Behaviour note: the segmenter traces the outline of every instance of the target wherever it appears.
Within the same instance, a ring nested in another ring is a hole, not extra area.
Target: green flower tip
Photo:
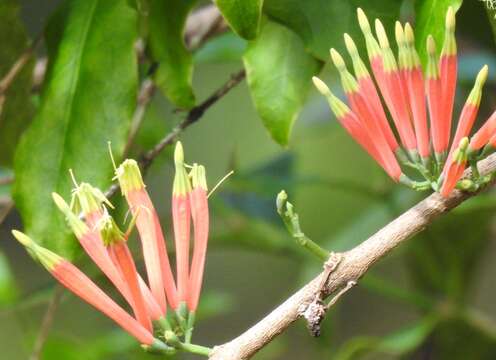
[[[370,33],[371,31],[369,22],[364,12],[361,8],[357,8],[357,15],[359,23],[360,29],[361,27],[362,32],[366,33]]]
[[[447,31],[454,32],[456,24],[456,19],[454,10],[452,6],[449,6],[447,11],[446,18],[445,26]]]
[[[469,143],[469,141],[468,137],[464,137],[460,140],[459,145],[458,149],[459,148],[462,152],[463,151],[467,150]]]
[[[192,168],[191,173],[190,175],[193,188],[200,188],[206,191],[208,190],[207,186],[206,177],[206,171],[204,166],[203,165],[199,165],[195,163]]]
[[[122,193],[126,196],[129,191],[141,189],[145,187],[138,164],[135,160],[131,159],[127,159],[116,169],[115,173],[120,185]]]
[[[19,231],[14,229],[13,231],[12,229],[12,234],[16,239],[18,241],[24,246],[27,248],[32,248],[36,245],[32,239],[25,234]]]
[[[21,244],[27,248],[30,252],[46,269],[50,271],[59,263],[63,260],[61,257],[47,249],[42,247],[37,244],[29,237],[25,234],[21,232],[16,230],[12,230],[12,234]]]
[[[174,159],[176,166],[181,166],[184,162],[184,152],[182,144],[180,141],[177,141],[174,154]]]
[[[330,49],[330,54],[332,61],[337,69],[341,72],[346,70],[346,66],[344,61],[341,55],[333,48]]]
[[[455,151],[453,153],[453,160],[459,164],[460,164],[464,163],[467,159],[467,151],[469,143],[469,141],[468,137],[465,137],[460,140],[459,145]]]
[[[346,33],[342,36],[344,36],[344,40],[347,50],[352,57],[358,55],[358,51],[355,43],[349,34]]]
[[[111,208],[113,208],[113,206],[100,189],[94,187],[87,183],[82,183],[73,190],[73,196],[75,200],[76,209],[80,209],[86,215],[90,213],[101,209],[101,205],[104,203]],[[76,210],[73,208],[74,211],[78,211]]]
[[[284,208],[287,202],[288,197],[287,193],[283,190],[279,192],[278,196],[277,194],[276,202],[277,210],[279,214],[283,214]]]
[[[488,65],[484,65],[480,71],[479,72],[476,79],[476,86],[480,88],[482,88],[482,87],[486,81],[488,76]]]
[[[380,46],[382,49],[386,49],[390,47],[386,32],[382,23],[379,19],[375,19],[375,24],[376,34],[379,41]]]
[[[322,80],[315,76],[313,76],[312,79],[313,83],[319,92],[323,95],[327,97],[327,96],[331,96],[331,93],[329,88],[328,87]]]
[[[177,141],[174,156],[175,166],[176,170],[175,175],[173,187],[173,195],[185,195],[191,191],[191,185],[190,180],[186,171],[184,164],[184,153],[183,148],[181,142]]]
[[[412,27],[408,21],[405,25],[404,30],[404,34],[406,43],[409,45],[413,45],[415,40],[414,36],[414,32]]]
[[[61,196],[53,191],[52,198],[54,202],[59,209],[65,216],[67,222],[72,229],[75,235],[79,238],[83,236],[89,230],[85,223],[78,218],[78,216],[73,213],[69,206]]]
[[[126,240],[123,232],[119,228],[112,216],[109,215],[106,211],[104,215],[100,221],[99,226],[101,236],[104,243],[107,246]]]
[[[428,35],[426,42],[427,50],[429,56],[431,57],[435,57],[436,53],[436,46],[435,41],[432,35]]]
[[[405,45],[405,35],[403,27],[399,21],[396,21],[395,26],[395,35],[396,41],[399,47],[401,47]]]

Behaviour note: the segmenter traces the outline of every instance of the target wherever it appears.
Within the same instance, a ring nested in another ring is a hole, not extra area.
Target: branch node
[[[325,304],[323,300],[325,296],[325,287],[331,273],[337,268],[343,257],[341,253],[331,252],[329,258],[323,265],[324,269],[321,282],[318,287],[313,301],[308,304],[302,304],[299,309],[300,316],[304,317],[307,322],[307,326],[310,332],[313,337],[319,337],[321,332],[321,327],[320,325],[324,318],[329,306]],[[336,296],[342,296],[339,292]]]

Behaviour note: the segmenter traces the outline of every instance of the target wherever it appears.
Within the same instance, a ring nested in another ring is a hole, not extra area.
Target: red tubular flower
[[[427,39],[428,64],[426,73],[427,77],[426,84],[426,88],[430,119],[431,128],[431,137],[435,154],[437,159],[441,163],[445,157],[445,155],[447,148],[443,142],[442,103],[442,85],[438,69],[438,64],[436,56],[436,49],[435,42],[432,36],[430,34]]]
[[[116,176],[119,181],[121,189],[128,203],[130,210],[136,218],[136,225],[140,236],[147,275],[150,288],[153,295],[165,315],[167,306],[166,297],[173,308],[177,308],[176,291],[175,284],[166,250],[164,237],[161,229],[156,211],[147,193],[136,161],[127,159],[123,162],[116,171]]]
[[[398,181],[401,174],[401,170],[397,161],[383,134],[382,130],[374,113],[370,106],[359,91],[358,83],[348,71],[342,58],[336,50],[331,49],[330,53],[333,61],[341,76],[341,82],[353,111],[357,115],[359,120],[363,127],[368,132],[371,139],[373,139],[373,146],[375,146],[388,174],[394,179]]]
[[[405,60],[405,79],[407,87],[410,104],[419,154],[423,158],[425,163],[430,155],[430,149],[429,132],[427,120],[426,103],[424,85],[424,80],[420,60],[415,47],[414,35],[413,30],[409,23],[406,22],[404,32]]]
[[[189,280],[189,287],[187,301],[188,307],[191,312],[195,312],[197,308],[201,289],[205,262],[209,230],[209,214],[207,194],[207,187],[204,167],[200,165],[194,164],[191,174],[193,189],[190,196],[191,211],[192,215],[194,230],[194,249]]]
[[[445,178],[442,186],[440,192],[442,196],[447,197],[455,187],[458,181],[463,174],[467,160],[467,150],[469,143],[468,138],[464,136],[459,143],[459,145],[456,150],[455,149],[446,163],[445,174],[444,173]]]
[[[163,313],[150,290],[148,286],[141,276],[139,274],[137,275],[140,289],[143,296],[146,308],[149,315],[152,320],[160,322],[164,317],[165,314]]]
[[[354,41],[349,35],[345,33],[344,36],[346,47],[352,59],[354,71],[359,85],[359,92],[371,107],[375,117],[378,119],[383,135],[386,139],[392,151],[396,153],[399,149],[399,145],[389,124],[376,88],[372,79],[365,65],[360,57]]]
[[[27,236],[19,231],[13,230],[13,236],[31,252],[40,262],[62,285],[113,320],[141,343],[149,346],[158,345],[165,347],[167,346],[154,338],[152,334],[118,305],[109,297],[83,273],[71,263],[50,251],[38,245],[31,239]]]
[[[86,223],[93,235],[92,239],[96,241],[90,245],[97,248],[99,253],[104,254],[104,248],[108,253],[108,248],[105,249],[104,242],[100,235],[99,228],[101,227],[103,215],[102,206],[104,202],[107,206],[114,207],[100,190],[86,183],[81,183],[79,186],[74,180],[76,187],[73,191],[73,200],[70,207],[77,213],[82,210]],[[117,271],[122,279],[118,279],[113,271],[106,276],[115,276],[114,284],[123,295],[132,308],[134,304],[131,292],[128,285],[125,281],[125,277],[119,265],[110,257]],[[164,315],[161,311],[157,303],[146,285],[142,288],[145,298],[145,302],[148,313],[153,320],[160,320]],[[107,263],[104,267],[111,267]],[[108,263],[106,259],[103,262]]]
[[[133,302],[133,310],[136,318],[145,328],[151,332],[153,331],[151,322],[139,284],[136,267],[133,259],[126,242],[126,238],[117,225],[111,216],[107,213],[102,220],[100,225],[102,237],[107,247],[108,252],[115,265],[120,271],[129,288]]]
[[[496,110],[479,130],[472,136],[469,146],[469,151],[475,151],[479,150],[489,143],[491,138],[496,134]]]
[[[392,111],[390,98],[388,93],[388,89],[384,73],[383,59],[379,45],[372,33],[369,22],[365,14],[361,8],[357,8],[357,15],[360,27],[363,34],[365,38],[367,51],[371,68],[378,86],[383,97],[390,111]]]
[[[360,144],[389,175],[394,179],[399,179],[401,175],[401,169],[399,175],[398,173],[388,172],[390,171],[376,147],[369,133],[362,123],[351,109],[332,93],[329,89],[326,84],[316,77],[313,77],[314,86],[326,97],[331,109],[340,123],[352,137],[356,141]]]
[[[487,78],[488,74],[488,68],[486,64],[479,72],[474,85],[461,112],[454,138],[452,147],[450,152],[453,152],[457,145],[461,140],[463,138],[469,136],[471,130],[477,115],[482,95],[482,88]]]
[[[441,140],[443,149],[449,147],[449,141],[451,130],[451,125],[453,113],[453,108],[456,88],[457,74],[457,49],[455,35],[455,14],[453,8],[449,7],[446,15],[445,32],[445,37],[440,59],[439,69],[442,86],[442,111],[443,115]]]
[[[397,129],[404,147],[409,151],[411,155],[415,156],[417,148],[415,136],[410,118],[410,111],[408,101],[408,96],[407,91],[402,81],[395,58],[390,48],[388,39],[382,23],[377,18],[375,24],[376,28],[376,32],[382,52],[384,75],[389,101],[388,107],[391,111]]]
[[[102,239],[98,231],[93,227],[91,229],[72,212],[70,208],[61,196],[52,192],[52,197],[56,205],[65,216],[68,223],[84,250],[93,261],[115,286],[131,306],[133,306],[133,301],[130,295],[129,289],[119,272],[109,257]],[[79,198],[83,214],[93,214],[96,221],[99,205],[97,201],[93,196],[93,188],[87,184],[81,184],[76,193],[77,197]]]
[[[377,85],[390,113],[401,142],[399,146],[385,113],[377,90],[364,63],[360,58],[355,44],[349,35],[344,34],[346,47],[352,59],[356,80],[348,71],[342,57],[332,48],[331,57],[340,74],[341,82],[351,109],[332,94],[323,82],[314,77],[313,81],[318,90],[324,95],[337,119],[350,134],[384,169],[394,179],[416,190],[425,190],[430,187],[437,191],[441,182],[444,197],[451,192],[462,175],[468,159],[474,171],[471,179],[465,179],[458,184],[461,190],[474,191],[487,183],[489,176],[481,176],[476,168],[476,161],[491,152],[496,142],[496,111],[467,144],[465,138],[469,136],[477,114],[481,98],[482,87],[487,77],[487,66],[483,67],[477,77],[476,82],[460,115],[453,141],[450,149],[450,138],[453,108],[457,76],[457,53],[455,35],[455,11],[450,7],[446,14],[445,37],[440,58],[436,55],[436,45],[431,34],[427,38],[428,64],[424,75],[416,49],[413,30],[408,22],[404,27],[397,21],[395,27],[395,35],[398,46],[397,60],[391,49],[384,27],[379,20],[375,20],[375,38],[368,20],[361,8],[357,9],[358,21],[365,39],[370,64]],[[412,180],[404,175],[394,155],[405,165],[418,170],[424,181]],[[431,143],[436,161],[431,163]],[[409,159],[404,155],[403,148],[408,151]],[[483,148],[480,154],[474,154]],[[456,154],[456,159],[451,158]]]
[[[177,142],[174,157],[176,170],[173,187],[172,204],[172,211],[176,250],[177,282],[178,299],[179,303],[186,302],[188,293],[189,273],[190,228],[191,211],[189,199],[191,191],[191,184],[184,165],[184,154],[181,142]]]

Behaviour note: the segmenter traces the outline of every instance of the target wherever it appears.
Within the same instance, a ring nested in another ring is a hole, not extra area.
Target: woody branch
[[[472,193],[455,190],[448,197],[444,198],[436,192],[408,210],[356,247],[341,254],[341,259],[336,269],[329,275],[325,270],[308,283],[256,324],[236,338],[224,344],[215,347],[210,357],[211,360],[224,360],[249,359],[259,350],[270,343],[275,337],[282,333],[295,321],[300,318],[308,305],[312,303],[318,293],[322,291],[324,298],[347,286],[351,282],[357,281],[377,262],[386,256],[393,249],[423,230],[439,217],[481,192]],[[496,171],[496,153],[478,163],[479,171],[483,174],[489,174]],[[328,276],[327,280],[321,289],[322,279]],[[465,176],[470,175],[470,170],[466,170]]]

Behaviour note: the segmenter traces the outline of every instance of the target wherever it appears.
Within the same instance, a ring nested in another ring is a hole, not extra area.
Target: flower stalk
[[[276,201],[277,211],[284,223],[289,233],[294,237],[298,244],[305,248],[323,262],[327,261],[329,259],[330,253],[305,235],[302,231],[299,221],[299,216],[294,210],[294,206],[288,201],[288,197],[286,192],[283,189],[278,195]]]

